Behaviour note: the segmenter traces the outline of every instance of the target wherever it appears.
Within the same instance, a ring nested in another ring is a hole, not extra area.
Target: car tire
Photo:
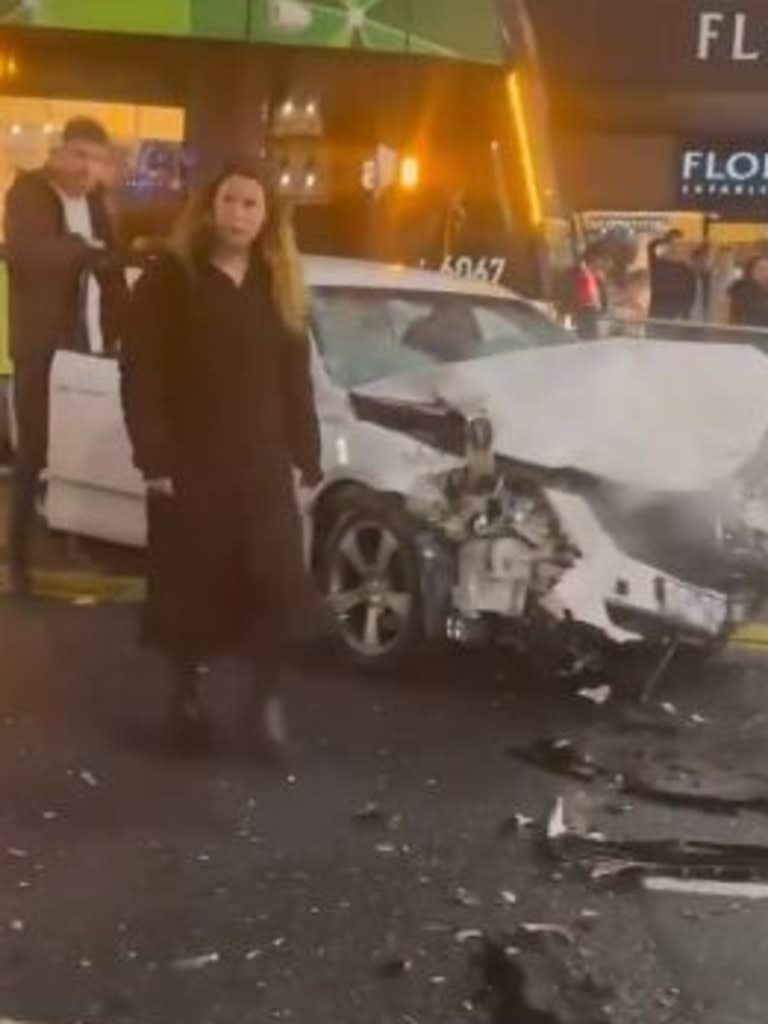
[[[340,506],[333,526],[323,546],[320,576],[321,587],[338,624],[337,645],[345,659],[367,672],[389,673],[413,659],[423,641],[420,568],[410,520],[394,500],[366,492],[358,492],[348,496]]]

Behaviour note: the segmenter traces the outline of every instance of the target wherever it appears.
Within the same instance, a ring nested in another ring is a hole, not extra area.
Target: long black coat
[[[145,619],[145,640],[180,657],[201,657],[287,643],[307,631],[316,613],[315,596],[303,565],[300,523],[294,495],[292,468],[314,475],[320,467],[320,436],[310,375],[308,343],[285,330],[272,298],[270,270],[258,259],[240,288],[211,264],[201,264],[193,276],[170,254],[145,271],[132,299],[122,363],[123,406],[137,466],[147,478],[171,477],[176,495],[149,498],[149,597]]]
[[[733,325],[740,326],[752,326],[764,329],[768,327],[768,291],[751,278],[747,277],[739,280],[732,285],[729,291],[731,303],[730,320]]]

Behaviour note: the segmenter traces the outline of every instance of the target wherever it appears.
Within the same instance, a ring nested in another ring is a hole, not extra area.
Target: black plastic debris
[[[617,726],[626,732],[646,732],[664,736],[677,735],[683,730],[685,723],[670,711],[671,705],[664,707],[657,707],[642,705],[629,704],[623,706],[615,718]]]
[[[661,840],[612,840],[605,837],[589,836],[570,832],[550,843],[550,850],[561,859],[583,868],[593,880],[615,878],[629,874],[641,876],[666,875],[672,877],[695,877],[701,879],[744,881],[768,880],[768,846],[695,841],[681,839]]]
[[[721,777],[716,772],[705,769],[702,775],[694,774],[689,777],[680,777],[631,775],[625,778],[622,789],[624,793],[674,808],[689,809],[711,814],[737,816],[743,811],[751,811],[757,813],[768,813],[768,790],[764,784],[735,777]]]
[[[559,947],[548,947],[544,941],[541,948],[530,954],[519,948],[516,935],[487,936],[475,951],[471,963],[477,987],[470,1002],[475,1009],[486,1013],[491,1024],[608,1024],[609,1018],[604,1008],[609,999],[607,987],[599,984],[591,973],[568,963]]]
[[[501,822],[497,831],[499,838],[509,838],[526,832],[530,832],[536,825],[536,820],[533,818],[520,813],[516,813]]]
[[[588,754],[582,752],[569,738],[562,739],[544,739],[536,741],[528,747],[508,749],[508,756],[534,766],[551,774],[564,775],[588,782],[605,773]]]
[[[412,970],[413,966],[413,962],[405,958],[398,956],[392,956],[378,963],[375,968],[375,972],[376,976],[384,980],[395,980],[404,976]]]
[[[474,1006],[487,1010],[491,1024],[561,1024],[560,1018],[549,1012],[540,1010],[530,1005],[527,998],[525,974],[515,955],[511,955],[507,946],[487,938],[476,960],[481,976],[482,986],[474,996]]]
[[[361,825],[365,825],[387,827],[390,821],[389,817],[377,803],[373,802],[369,802],[357,810],[353,815],[353,820]]]

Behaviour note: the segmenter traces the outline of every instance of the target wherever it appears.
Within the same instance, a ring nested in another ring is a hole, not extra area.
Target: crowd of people
[[[253,709],[246,719],[253,747],[269,755],[282,753],[286,740],[279,689],[285,659],[310,634],[328,626],[304,565],[300,520],[294,490],[294,470],[307,488],[321,480],[321,444],[309,365],[304,287],[289,221],[270,186],[270,174],[249,158],[228,165],[190,205],[172,237],[129,294],[103,189],[111,142],[100,123],[79,117],[68,124],[44,169],[20,173],[7,197],[5,227],[10,277],[11,335],[17,439],[8,548],[11,592],[20,600],[31,597],[30,540],[40,475],[46,464],[51,366],[58,349],[114,351],[120,358],[124,414],[136,466],[145,480],[149,530],[148,599],[143,618],[143,639],[165,655],[172,683],[168,726],[184,750],[209,745],[210,734],[198,691],[200,665],[219,655],[237,655],[252,678]]]
[[[716,249],[704,243],[692,243],[677,229],[649,242],[643,262],[637,248],[609,238],[598,239],[587,246],[580,259],[567,275],[561,307],[563,315],[571,318],[578,332],[585,336],[595,334],[600,320],[608,316],[623,322],[657,321],[662,326],[672,323],[699,325],[727,324],[736,327],[768,329],[768,252],[756,252],[740,265],[729,248]]]

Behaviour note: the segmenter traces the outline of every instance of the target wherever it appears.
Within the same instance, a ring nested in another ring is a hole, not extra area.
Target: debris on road
[[[173,969],[184,972],[189,971],[197,971],[221,962],[221,958],[220,954],[215,952],[198,956],[174,961],[172,965]]]
[[[613,694],[613,690],[611,686],[607,685],[603,685],[593,688],[586,687],[578,691],[577,695],[582,698],[587,700],[599,706],[606,704],[611,698]]]
[[[735,899],[740,899],[756,901],[761,900],[768,900],[768,883],[706,880],[692,878],[680,878],[660,876],[653,876],[643,879],[643,888],[651,892]]]
[[[353,819],[357,822],[363,824],[386,825],[388,820],[387,817],[378,804],[374,802],[369,802],[353,813]]]
[[[486,1012],[493,1024],[608,1024],[610,1018],[604,1006],[611,996],[606,987],[596,982],[590,972],[566,961],[558,953],[546,948],[529,955],[512,944],[513,938],[502,936],[484,939],[482,948],[474,955],[471,964],[478,985],[468,1004],[474,1009]]]
[[[509,756],[538,768],[551,774],[564,775],[587,781],[595,779],[603,771],[590,756],[580,751],[569,738],[538,740],[526,747],[508,749]]]
[[[627,705],[622,708],[617,718],[617,725],[625,731],[651,732],[661,735],[675,735],[681,732],[682,723],[673,717],[668,710],[653,708],[647,706]]]
[[[499,900],[501,905],[508,908],[511,907],[516,906],[518,902],[518,898],[516,894],[508,890],[503,890],[499,895]]]
[[[565,820],[565,803],[563,798],[559,797],[550,815],[547,825],[547,838],[550,840],[556,840],[568,833],[568,829]]]
[[[575,937],[572,931],[564,926],[558,924],[544,923],[523,923],[519,928],[515,938],[522,936],[529,937],[534,937],[543,935],[556,937],[563,940],[567,945],[575,945]]]
[[[640,874],[643,878],[657,875],[717,881],[749,881],[768,880],[768,846],[722,843],[681,839],[637,840],[633,839],[614,840],[595,834],[587,835],[565,830],[550,847],[550,851],[562,860],[584,868],[592,879],[613,878],[629,873]]]
[[[384,811],[377,802],[369,802],[364,805],[353,814],[353,819],[357,824],[385,828],[393,831],[399,828],[402,822],[402,816],[398,814],[390,814]]]
[[[520,813],[516,813],[502,821],[498,828],[498,833],[499,837],[504,838],[530,830],[536,826],[536,819]]]
[[[600,915],[599,912],[589,908],[584,908],[579,915],[579,920],[583,922],[593,922],[599,919]]]
[[[413,967],[413,962],[408,959],[400,957],[392,957],[377,964],[375,971],[376,975],[381,978],[387,980],[393,980],[403,976],[411,971]]]
[[[92,788],[96,788],[99,786],[99,782],[95,775],[90,770],[81,770],[78,777],[88,786]]]
[[[478,929],[465,929],[456,933],[456,942],[462,945],[468,942],[481,939],[484,937],[484,932]]]
[[[455,901],[461,906],[468,908],[475,908],[481,906],[481,901],[477,895],[463,888],[460,887],[455,890]]]
[[[706,771],[706,774],[686,773],[678,768],[677,778],[671,778],[667,775],[636,775],[625,778],[621,788],[625,794],[677,808],[689,809],[711,814],[736,816],[743,811],[768,813],[768,786],[737,777],[723,776],[713,771]]]

